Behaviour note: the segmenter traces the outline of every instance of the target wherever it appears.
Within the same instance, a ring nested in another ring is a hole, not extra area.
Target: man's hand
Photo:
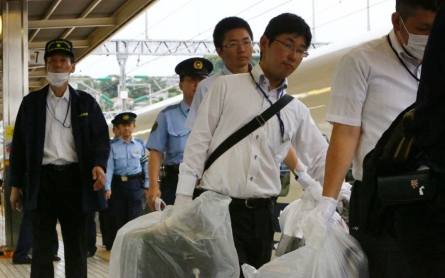
[[[97,166],[92,169],[93,180],[97,181],[94,184],[94,190],[97,191],[102,188],[105,184],[106,179],[105,174],[102,168],[103,167]]]
[[[16,187],[12,187],[12,189],[10,197],[10,201],[12,210],[22,211],[22,193],[20,188]]]
[[[107,200],[109,200],[111,196],[112,193],[111,190],[106,190],[105,192],[105,196]]]
[[[147,199],[147,202],[149,206],[152,211],[156,211],[155,206],[155,202],[156,198],[161,198],[161,192],[158,186],[150,186],[150,188],[149,189],[144,191],[145,194]]]

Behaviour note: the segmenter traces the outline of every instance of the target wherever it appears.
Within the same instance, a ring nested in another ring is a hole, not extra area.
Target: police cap
[[[111,121],[113,125],[118,126],[116,125],[123,124],[130,124],[134,122],[137,116],[135,113],[129,112],[124,112],[115,116],[115,118]]]
[[[64,39],[55,39],[46,43],[45,50],[44,59],[56,52],[63,52],[71,56],[72,57],[74,57],[74,54],[73,45],[71,41]]]
[[[195,57],[196,58],[191,58],[183,61],[178,64],[175,68],[175,72],[180,76],[189,75],[194,76],[192,75],[203,76],[209,76],[209,75],[213,69],[213,67],[212,63],[208,60],[203,58]]]

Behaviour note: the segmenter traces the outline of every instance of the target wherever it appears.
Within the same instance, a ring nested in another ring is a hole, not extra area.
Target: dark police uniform
[[[143,190],[148,188],[148,176],[147,161],[141,163],[141,158],[145,156],[144,142],[140,139],[133,136],[128,143],[121,137],[112,141],[110,145],[110,155],[108,161],[105,190],[111,190],[112,194],[109,200],[109,221],[110,219],[109,244],[111,245],[115,238],[117,231],[128,222],[142,215]],[[117,125],[133,123],[137,115],[128,111],[117,115],[115,121]]]
[[[24,209],[30,211],[34,244],[31,271],[31,277],[53,277],[54,273],[52,244],[54,239],[54,231],[58,219],[61,226],[64,243],[66,277],[87,277],[86,242],[86,214],[106,207],[104,189],[94,190],[93,170],[96,166],[105,170],[109,152],[108,128],[100,107],[92,96],[88,93],[76,90],[68,85],[63,97],[69,98],[66,115],[70,115],[68,122],[66,116],[62,122],[53,115],[49,116],[51,112],[47,100],[52,95],[49,86],[25,96],[22,101],[16,119],[10,158],[10,186],[21,189],[23,195]],[[52,138],[45,138],[48,132],[46,123],[56,124],[59,120],[63,128],[70,129],[70,133],[65,132],[64,135],[72,134],[73,143],[76,159],[59,155],[55,163],[51,162],[44,165],[44,156],[45,143],[47,139],[60,139],[59,134],[50,134]],[[74,57],[73,47],[70,41],[62,39],[56,39],[47,43],[45,49],[45,58],[53,53],[58,54],[64,53]],[[49,117],[53,117],[52,122],[47,122]],[[96,173],[101,174],[98,167]]]
[[[161,177],[160,189],[162,194],[161,197],[168,206],[174,204],[179,172],[179,165],[183,160],[183,154],[186,142],[190,133],[189,129],[184,127],[190,107],[183,99],[179,104],[169,106],[160,112],[152,129],[149,137],[145,146],[149,150],[156,150],[164,154],[163,164],[164,166],[164,171]],[[194,76],[208,76],[214,67],[211,62],[202,58],[190,58],[179,63],[175,68],[175,72],[182,77],[185,75]]]

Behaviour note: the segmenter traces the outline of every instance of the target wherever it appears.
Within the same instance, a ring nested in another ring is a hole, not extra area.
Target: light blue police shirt
[[[185,122],[187,118],[188,112],[190,107],[182,100],[179,104],[169,106],[160,112],[152,129],[146,144],[146,148],[150,150],[153,149],[158,151],[164,153],[164,165],[175,165],[180,164],[183,160],[183,154],[188,137],[190,133],[190,130],[184,127]]]
[[[106,178],[105,190],[110,190],[112,181],[113,175],[125,176],[137,174],[144,170],[145,175],[144,188],[148,188],[148,172],[147,161],[141,164],[140,160],[145,154],[144,142],[140,139],[133,136],[129,143],[127,142],[121,137],[111,141],[110,146],[110,154],[107,167]]]

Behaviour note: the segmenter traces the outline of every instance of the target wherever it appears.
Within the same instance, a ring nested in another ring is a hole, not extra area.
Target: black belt
[[[143,172],[140,173],[132,175],[122,176],[117,175],[113,175],[113,177],[112,181],[120,181],[124,182],[135,179],[141,179],[143,175],[142,176]]]
[[[232,201],[231,203],[236,205],[238,206],[242,206],[246,207],[250,209],[259,208],[268,207],[272,205],[272,199],[271,197],[267,198],[256,198],[240,199],[231,197]]]
[[[164,165],[164,171],[169,172],[179,172],[179,165]]]
[[[53,164],[49,164],[43,165],[43,168],[47,170],[57,171],[59,172],[66,171],[73,168],[74,167],[78,167],[78,163],[68,163],[70,164],[59,165]]]

